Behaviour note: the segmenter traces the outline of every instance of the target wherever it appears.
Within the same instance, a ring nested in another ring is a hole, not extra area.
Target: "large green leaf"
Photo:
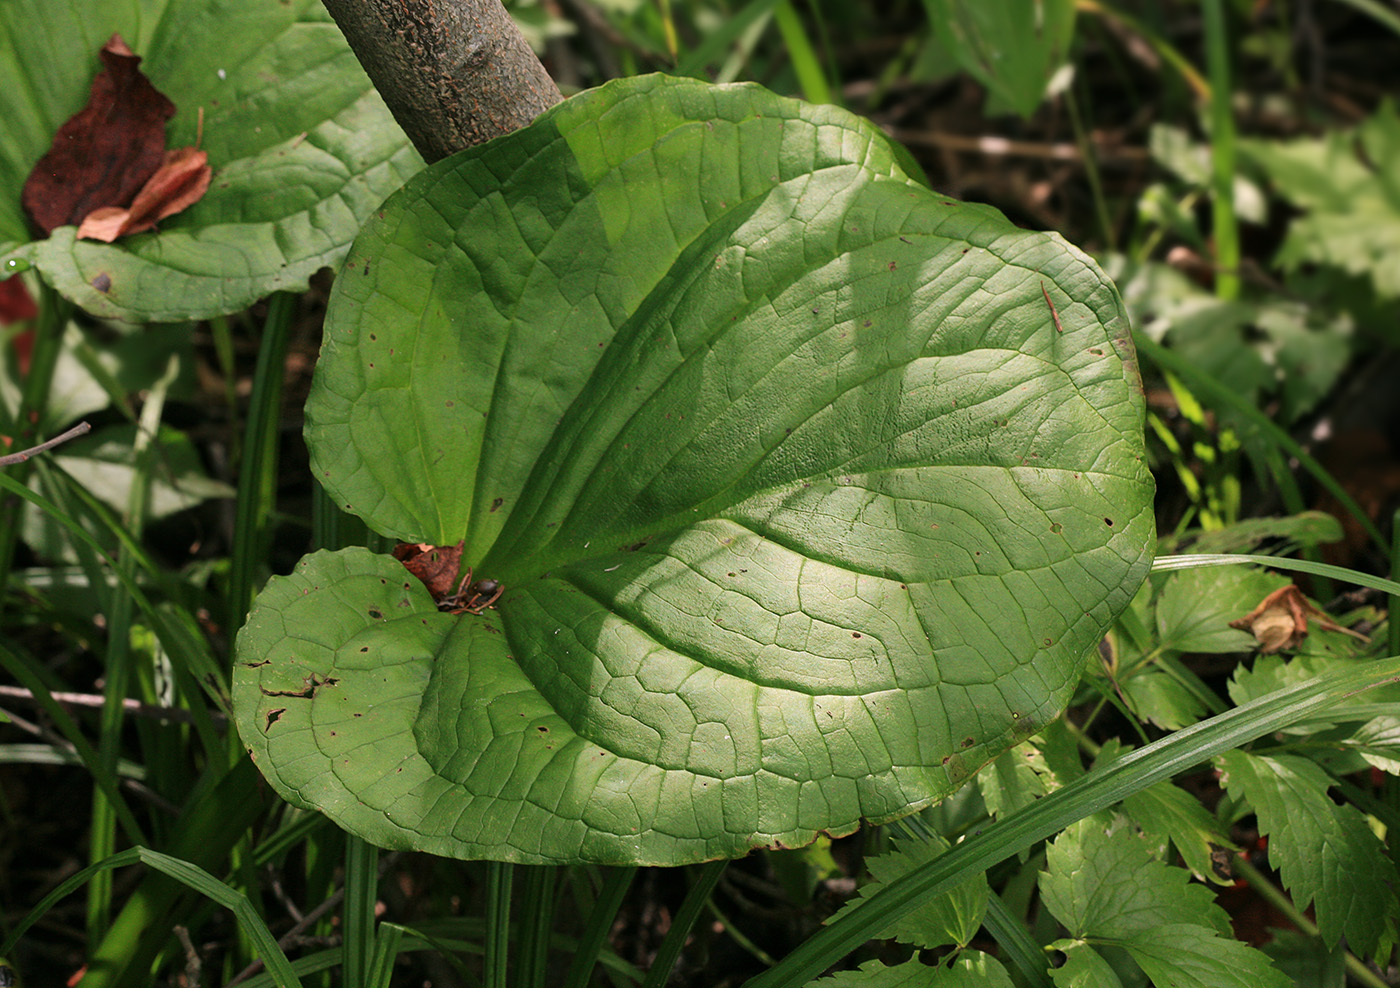
[[[929,805],[1060,711],[1097,639],[1142,582],[1154,543],[1150,479],[1143,462],[1141,390],[1118,294],[1089,259],[1054,235],[1020,231],[991,209],[954,202],[914,183],[876,129],[840,110],[781,99],[759,88],[650,77],[614,83],[561,104],[523,131],[439,163],[415,178],[366,226],[337,282],[307,419],[314,471],[338,501],[385,535],[464,548],[463,561],[506,588],[494,610],[446,615],[394,559],[359,550],[315,554],[265,590],[238,641],[236,704],[245,741],[277,790],[379,844],[501,859],[679,863],[805,843]]]
[[[303,288],[316,269],[339,265],[364,218],[423,164],[391,117],[318,0],[82,0],[56,5],[39,0],[10,0],[0,6],[0,90],[7,95],[0,128],[0,256],[30,263],[60,292],[93,313],[135,322],[200,318],[239,310],[275,290]],[[194,144],[199,135],[215,175],[208,195],[188,210],[161,222],[160,230],[108,244],[75,240],[76,227],[60,227],[48,238],[31,242],[19,195],[27,174],[53,140],[57,128],[85,104],[101,46],[117,31],[143,59],[141,68],[178,108],[166,131],[169,147]]]

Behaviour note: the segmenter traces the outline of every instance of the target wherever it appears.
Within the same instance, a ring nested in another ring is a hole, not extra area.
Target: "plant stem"
[[[345,892],[342,919],[344,938],[342,949],[343,961],[343,979],[346,986],[367,985],[375,949],[375,911],[378,881],[378,848],[353,835],[347,835],[345,854]]]
[[[555,890],[558,884],[558,869],[553,866],[525,866],[519,925],[519,948],[517,952],[517,969],[515,982],[518,988],[543,988],[548,962],[550,934],[552,929],[555,903]]]
[[[635,867],[614,867],[607,869],[601,890],[588,913],[584,928],[580,936],[563,988],[586,988],[616,914],[624,899],[637,870]]]
[[[300,297],[283,291],[269,298],[246,423],[235,513],[235,526],[230,568],[226,622],[230,638],[244,622],[253,597],[256,569],[265,564],[270,522],[274,509],[278,467],[279,436],[283,375],[290,332]]]
[[[483,971],[483,981],[486,988],[507,988],[510,905],[512,891],[513,865],[489,860],[486,864],[487,885]]]
[[[1203,0],[1202,9],[1207,49],[1207,65],[1211,88],[1209,107],[1211,126],[1213,193],[1213,229],[1217,270],[1215,284],[1217,296],[1224,301],[1239,298],[1240,288],[1239,270],[1241,258],[1238,226],[1233,199],[1236,142],[1231,102],[1229,51],[1222,0]]]
[[[694,924],[698,918],[729,861],[725,860],[708,862],[700,867],[698,876],[689,890],[668,931],[640,988],[661,988],[665,985]]]

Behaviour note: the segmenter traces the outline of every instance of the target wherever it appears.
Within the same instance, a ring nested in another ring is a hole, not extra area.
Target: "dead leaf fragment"
[[[461,558],[464,545],[463,541],[451,547],[422,544],[401,543],[395,547],[392,553],[395,558],[401,561],[408,571],[423,582],[436,602],[452,596],[457,590],[460,579]]]
[[[1351,635],[1363,641],[1370,641],[1365,636],[1336,624],[1325,613],[1308,601],[1296,585],[1290,585],[1268,594],[1246,617],[1229,622],[1230,627],[1250,632],[1257,640],[1261,654],[1271,654],[1286,649],[1295,649],[1308,634],[1308,617],[1312,616],[1323,630],[1336,631]]]
[[[93,80],[87,105],[59,128],[52,145],[30,173],[22,193],[22,205],[36,226],[46,235],[59,226],[78,224],[97,208],[128,205],[161,165],[165,148],[165,122],[175,114],[175,106],[150,83],[138,68],[140,60],[116,33],[99,53],[104,67]]]
[[[78,238],[94,239],[109,243],[120,237],[154,228],[159,220],[179,212],[203,197],[210,184],[212,172],[207,164],[207,153],[192,146],[165,152],[163,163],[137,194],[129,208],[105,207],[95,210],[84,218],[77,233]]]

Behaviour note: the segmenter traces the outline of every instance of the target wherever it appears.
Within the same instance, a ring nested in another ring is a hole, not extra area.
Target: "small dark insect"
[[[504,588],[499,581],[488,579],[472,582],[473,572],[470,566],[453,594],[438,601],[438,609],[453,614],[468,613],[479,614],[494,604],[502,595]]]
[[[1043,296],[1050,310],[1056,331],[1063,334],[1063,328],[1055,306],[1042,279],[1040,285]]]

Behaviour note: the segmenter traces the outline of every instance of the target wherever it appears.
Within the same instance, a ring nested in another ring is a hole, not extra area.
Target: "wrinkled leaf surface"
[[[484,614],[444,614],[398,560],[359,549],[316,553],[266,588],[237,643],[236,700],[245,741],[277,790],[379,844],[468,857],[680,863],[808,842],[927,806],[1061,710],[1090,650],[1145,576],[1153,542],[1150,477],[1142,460],[1142,398],[1119,295],[1089,259],[1054,235],[1020,231],[993,210],[952,201],[909,180],[879,132],[846,112],[780,99],[761,89],[650,77],[611,84],[559,105],[523,131],[439,163],[413,179],[365,229],[337,281],[306,427],[316,475],[342,506],[401,541],[462,548],[461,564],[505,591]]]

